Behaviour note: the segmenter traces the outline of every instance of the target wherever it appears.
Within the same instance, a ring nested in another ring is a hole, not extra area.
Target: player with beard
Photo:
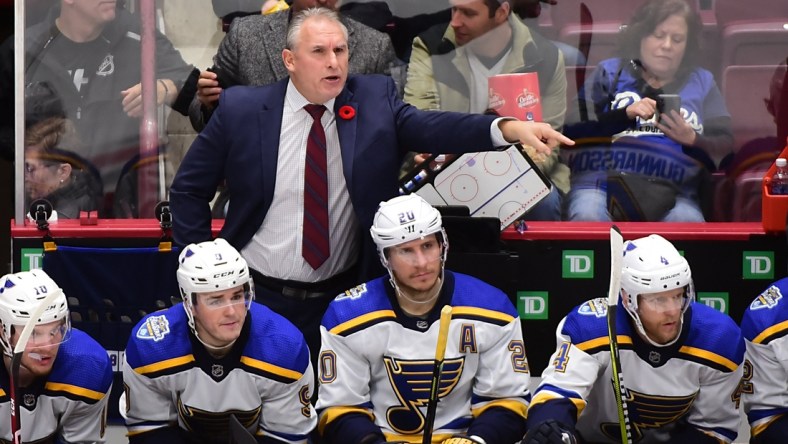
[[[111,364],[106,350],[87,334],[71,327],[67,299],[61,288],[42,270],[6,274],[0,280],[0,341],[2,345],[4,365],[0,367],[0,418],[0,442],[12,442],[11,420],[10,376],[13,351],[24,327],[30,320],[30,313],[52,292],[60,293],[37,320],[23,353],[16,383],[16,400],[20,405],[21,442],[63,442],[67,443],[86,442],[103,442],[106,423],[106,409],[113,377]]]
[[[321,325],[322,346],[319,361],[320,392],[318,397],[319,431],[328,443],[365,444],[392,442],[420,442],[423,434],[438,332],[440,311],[446,304],[453,307],[441,380],[432,442],[448,444],[509,444],[519,441],[525,430],[525,412],[528,402],[529,374],[519,317],[507,295],[478,279],[444,269],[448,248],[448,241],[439,212],[417,195],[395,197],[380,204],[370,231],[376,244],[380,259],[389,274],[346,291],[330,303]]]
[[[120,401],[120,411],[126,420],[131,444],[203,444],[228,443],[231,415],[260,443],[306,443],[308,433],[315,427],[316,417],[310,403],[314,379],[308,348],[302,334],[290,323],[264,306],[253,302],[254,291],[247,263],[227,241],[219,239],[189,245],[180,253],[177,277],[183,303],[145,317],[133,330],[127,346],[123,371],[125,392]]]
[[[689,264],[670,242],[657,234],[625,242],[619,306],[616,326],[623,382],[627,395],[628,415],[634,442],[719,443],[731,442],[737,437],[739,423],[739,383],[742,376],[744,345],[742,334],[735,322],[726,315],[695,301],[695,293]],[[557,326],[557,348],[543,374],[543,380],[535,392],[528,413],[528,431],[523,444],[578,442],[620,442],[621,438],[612,376],[606,316],[608,300],[600,298],[585,302],[571,311]]]

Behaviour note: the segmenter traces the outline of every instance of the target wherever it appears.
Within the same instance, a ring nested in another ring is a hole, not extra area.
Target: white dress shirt
[[[249,266],[266,276],[280,279],[307,282],[318,282],[332,277],[348,269],[356,262],[360,247],[358,219],[353,209],[343,171],[342,160],[334,110],[334,99],[324,103],[326,110],[321,119],[326,134],[329,205],[329,233],[330,257],[315,271],[302,257],[304,186],[306,143],[312,125],[313,119],[303,107],[310,103],[289,80],[285,97],[277,163],[277,170],[273,200],[262,224],[251,240],[241,251]],[[498,146],[508,145],[498,127],[499,118],[491,124],[490,131],[492,142]]]

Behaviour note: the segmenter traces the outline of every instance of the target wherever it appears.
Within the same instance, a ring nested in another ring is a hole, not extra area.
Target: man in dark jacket
[[[141,64],[139,22],[124,9],[111,2],[92,0],[62,0],[59,6],[54,7],[46,19],[26,30],[25,43],[26,127],[54,115],[68,118],[74,123],[85,148],[81,155],[95,164],[100,171],[106,191],[113,191],[123,165],[139,151],[141,104],[140,68]],[[192,70],[164,35],[156,33],[156,73],[157,103],[169,105],[184,114],[187,108],[176,103],[179,90]],[[13,158],[14,88],[6,85],[13,85],[14,62],[13,41],[9,39],[0,50],[0,151],[9,159]]]

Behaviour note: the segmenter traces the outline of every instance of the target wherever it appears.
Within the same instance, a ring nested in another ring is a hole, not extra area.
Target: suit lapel
[[[355,158],[358,115],[363,111],[359,107],[359,103],[353,100],[353,93],[345,87],[335,101],[334,110],[336,117],[337,130],[339,138],[343,169],[348,189],[352,190],[353,167]],[[352,107],[355,111],[356,116],[349,119],[342,118],[339,111],[344,106]]]
[[[258,89],[265,92],[262,108],[258,114],[258,130],[259,134],[260,146],[252,148],[259,150],[261,158],[260,172],[261,178],[261,187],[263,195],[263,201],[265,209],[269,208],[273,198],[277,169],[281,127],[285,93],[288,79],[274,83],[274,88],[262,88]]]

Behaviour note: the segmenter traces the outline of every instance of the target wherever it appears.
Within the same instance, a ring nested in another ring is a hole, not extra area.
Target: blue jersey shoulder
[[[695,302],[691,305],[692,313],[689,332],[683,346],[701,350],[727,360],[737,365],[742,362],[744,353],[744,343],[740,328],[730,317],[704,304]]]
[[[126,350],[126,359],[129,365],[133,368],[143,367],[187,356],[192,354],[191,344],[188,336],[190,331],[186,314],[182,304],[176,304],[168,309],[148,314],[132,329]]]
[[[72,329],[69,339],[61,344],[50,375],[47,379],[47,383],[61,384],[68,391],[82,392],[82,389],[102,394],[107,392],[112,384],[113,376],[112,365],[106,350],[94,339],[80,330]]]
[[[788,301],[785,296],[788,292],[788,278],[784,278],[772,284],[754,299],[745,311],[741,325],[742,333],[747,340],[758,343],[767,343],[772,339],[788,335]]]
[[[322,320],[322,325],[329,331],[337,329],[343,330],[358,323],[362,323],[368,326],[370,322],[380,322],[386,320],[392,320],[396,318],[390,302],[386,294],[385,285],[389,277],[381,277],[347,290],[335,298],[330,304]]]
[[[457,307],[464,307],[503,314],[508,317],[519,317],[517,311],[508,296],[501,290],[477,278],[460,273],[445,271],[447,283],[453,276],[454,284],[454,292],[452,298],[452,306]]]
[[[252,303],[249,310],[252,322],[250,334],[243,351],[243,358],[247,364],[250,362],[270,364],[278,368],[301,373],[305,372],[309,363],[309,350],[302,333],[288,320],[265,306],[257,303]]]
[[[567,314],[561,333],[569,337],[574,344],[579,344],[603,337],[608,338],[607,320],[607,300],[603,298],[595,298],[587,301],[575,307]],[[622,327],[628,325],[628,322],[622,322],[621,317],[624,311],[623,307],[619,306],[617,321],[617,327],[620,333]]]

